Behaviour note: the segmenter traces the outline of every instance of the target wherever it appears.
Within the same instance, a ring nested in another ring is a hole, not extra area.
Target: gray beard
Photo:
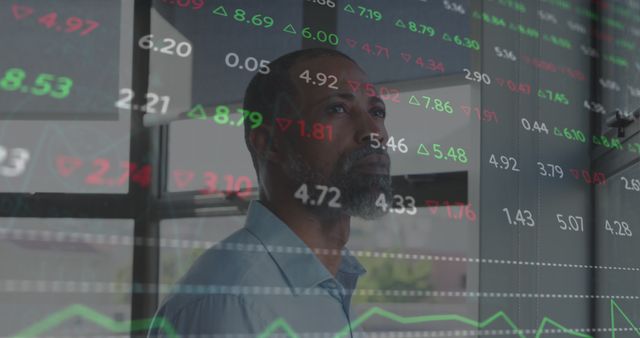
[[[296,188],[307,183],[308,193],[311,198],[317,199],[319,192],[315,190],[315,185],[321,185],[338,188],[340,192],[340,208],[329,207],[326,202],[318,206],[305,205],[306,208],[323,218],[332,218],[344,213],[353,217],[357,217],[367,220],[372,220],[382,216],[388,212],[375,205],[376,200],[384,193],[386,202],[391,200],[391,175],[365,174],[352,171],[353,165],[360,159],[371,154],[387,154],[383,151],[368,146],[340,158],[332,173],[327,177],[315,171],[303,160],[299,154],[295,154],[291,151],[287,152],[287,160],[284,166],[285,173],[297,184]]]

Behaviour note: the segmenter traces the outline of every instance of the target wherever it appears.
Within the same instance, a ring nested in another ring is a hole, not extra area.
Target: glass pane
[[[131,299],[131,275],[133,259],[133,222],[129,220],[2,218],[0,222],[0,265],[2,269],[2,278],[0,282],[0,335],[5,336],[85,336],[112,335],[118,332],[107,329],[103,324],[107,320],[121,321],[130,319]]]
[[[191,218],[160,221],[161,241],[159,282],[162,286],[159,296],[162,301],[172,286],[186,273],[196,260],[204,251],[243,227],[245,217],[241,216],[233,217],[199,218]]]
[[[115,104],[120,99],[120,88],[131,88],[132,7],[130,2],[89,0],[48,2],[32,1],[8,2],[1,5],[0,16],[0,41],[5,46],[0,58],[0,155],[4,154],[0,162],[0,192],[25,192],[122,193],[128,190],[124,175],[129,154],[130,113],[118,110]]]

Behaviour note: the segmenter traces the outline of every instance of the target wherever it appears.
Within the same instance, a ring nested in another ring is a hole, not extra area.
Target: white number
[[[564,173],[562,167],[558,165],[554,164],[546,164],[546,167],[550,167],[548,172],[545,168],[545,164],[541,162],[537,162],[540,171],[539,174],[543,176],[553,177],[553,178],[557,177],[562,178],[564,177]]]
[[[181,57],[186,57],[190,55],[192,50],[192,45],[187,42],[182,42],[177,45],[176,54]],[[182,51],[184,46],[186,50]]]
[[[339,208],[342,206],[341,205],[338,201],[340,197],[340,193],[341,194],[339,189],[335,187],[330,187],[329,190],[330,192],[334,192],[335,194],[333,198],[328,202],[328,206],[334,208]]]
[[[157,113],[154,107],[160,100],[163,101],[161,112],[161,114],[166,114],[170,100],[170,96],[160,96],[154,93],[147,93],[146,96],[148,103],[140,108],[140,110],[145,112],[152,113]],[[135,95],[131,89],[127,88],[122,88],[119,95],[124,96],[114,104],[116,107],[122,109],[131,109],[131,101]]]
[[[307,202],[309,198],[307,187],[307,185],[306,184],[302,184],[298,190],[294,193],[294,198],[296,198],[302,200],[303,204],[307,204]]]
[[[379,140],[380,135],[376,133],[371,133],[370,136],[370,141],[372,142],[371,147],[375,149],[377,149],[381,148],[381,144],[380,139]]]
[[[269,60],[262,60],[258,61],[255,57],[249,57],[245,59],[244,64],[240,66],[240,58],[237,53],[229,52],[225,57],[225,63],[228,67],[233,68],[237,67],[241,69],[245,69],[252,72],[258,70],[259,73],[264,74],[268,74],[270,71],[269,65]]]
[[[530,123],[526,118],[522,118],[521,120],[521,124],[524,129],[528,131],[533,131],[541,133],[543,133],[543,132],[548,135],[549,133],[548,129],[545,123],[543,122],[534,121],[533,128]]]
[[[166,38],[162,40],[164,43],[168,42],[168,45],[167,45],[160,49],[160,52],[165,54],[172,55],[173,55],[173,51],[172,53],[171,49],[176,46],[177,42],[174,39]]]
[[[621,177],[621,180],[625,182],[625,184],[624,188],[627,190],[636,191],[640,191],[640,179],[628,179],[625,177]]]
[[[262,74],[268,74],[270,71],[270,67],[269,69],[268,64],[271,63],[267,60],[261,60],[260,63],[258,72]]]
[[[182,57],[186,57],[190,55],[192,50],[192,46],[187,42],[182,42],[178,43],[175,39],[169,38],[163,38],[162,42],[168,44],[163,47],[159,49],[154,47],[153,34],[149,34],[144,36],[139,39],[138,44],[140,48],[150,50],[157,51],[161,53],[170,55],[174,55],[173,48],[177,46],[176,52],[178,56]]]
[[[610,220],[605,220],[605,229],[611,232],[612,235],[622,236],[623,237],[627,236],[630,237],[632,236],[632,232],[628,223],[624,221],[620,221],[616,220],[613,221],[614,226],[618,225],[617,226],[617,231],[612,227],[610,222],[608,221]]]
[[[252,72],[257,70],[259,65],[257,59],[253,57],[249,57],[245,59],[244,66],[245,69]],[[250,64],[252,61],[253,65]]]
[[[560,226],[561,230],[568,230],[579,231],[583,232],[584,230],[584,224],[583,217],[570,215],[568,217],[568,226],[566,220],[565,222],[564,217],[561,213],[556,215],[558,221],[561,225]]]
[[[155,108],[152,107],[159,101],[159,96],[153,93],[147,93],[146,97],[148,103],[140,109],[142,110],[151,113],[156,113]]]
[[[124,109],[129,109],[131,108],[130,103],[134,95],[134,91],[128,88],[124,88],[120,90],[120,95],[125,95],[121,99],[117,101],[115,105],[117,108]]]
[[[415,206],[415,199],[411,196],[393,195],[393,201],[392,205],[388,205],[386,199],[385,194],[381,193],[375,202],[375,206],[379,207],[383,212],[387,212],[401,214],[405,212],[410,215],[414,215],[417,213],[417,209]]]
[[[150,35],[146,35],[141,38],[140,39],[138,43],[141,48],[144,49],[150,49],[153,47],[153,43],[152,39],[154,35],[152,34],[148,34]]]
[[[23,173],[26,167],[26,164],[30,157],[29,151],[23,148],[12,148],[9,153],[8,164],[10,165],[0,167],[0,174],[6,177],[14,177],[18,176]],[[0,164],[4,161],[7,156],[7,151],[4,147],[0,146]]]
[[[397,144],[398,150],[403,153],[407,153],[408,152],[408,148],[406,144],[404,144],[404,138],[403,138],[399,140]]]
[[[328,193],[334,193],[333,198],[326,204],[330,207],[336,208],[340,208],[342,206],[338,201],[340,197],[340,190],[335,187],[329,187],[321,185],[315,185],[315,189],[321,192],[317,199],[311,199],[308,193],[308,189],[306,184],[302,184],[299,188],[294,194],[294,198],[300,199],[303,204],[308,205],[319,206],[323,204]]]
[[[510,170],[518,172],[521,170],[517,167],[517,161],[514,157],[510,157],[502,155],[499,157],[501,163],[498,163],[497,158],[496,160],[496,155],[492,154],[491,155],[489,161],[489,163],[493,165],[497,168],[506,170]]]
[[[509,224],[515,225],[519,224],[524,226],[525,225],[531,227],[535,226],[535,222],[532,215],[531,211],[524,209],[522,210],[518,208],[515,214],[515,217],[511,217],[511,214],[508,208],[503,208],[502,210],[506,215]]]
[[[236,67],[239,63],[239,57],[237,54],[233,53],[228,53],[225,58],[225,62],[228,67],[232,67],[232,68]],[[230,57],[232,57],[236,60],[233,62],[230,61]]]
[[[495,46],[494,48],[495,52],[498,57],[513,61],[517,61],[517,57],[516,57],[515,53],[509,50]]]
[[[463,70],[466,74],[465,78],[472,81],[478,82],[482,82],[488,85],[492,84],[491,83],[491,79],[489,75],[485,73],[481,73],[476,71],[472,72],[468,69],[464,68]],[[473,73],[473,78],[472,76]]]
[[[332,78],[334,81],[329,84],[328,87],[328,88],[333,89],[339,89],[337,88],[339,87],[335,86],[338,82],[338,78],[337,77],[333,75],[329,75],[330,80]]]

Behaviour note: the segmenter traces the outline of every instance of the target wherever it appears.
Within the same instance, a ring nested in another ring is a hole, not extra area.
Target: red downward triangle
[[[189,170],[175,170],[173,173],[174,178],[176,182],[177,187],[182,189],[183,188],[187,187],[189,183],[193,180],[194,176],[194,172]]]
[[[435,200],[426,200],[425,202],[431,213],[433,214],[437,213],[437,208],[439,204],[439,201]]]
[[[404,62],[409,62],[409,61],[411,58],[411,54],[405,53],[401,53],[401,57],[406,61]]]
[[[293,119],[281,118],[277,118],[275,119],[278,126],[282,132],[286,131],[291,125],[293,121],[291,120]]]
[[[504,79],[500,78],[496,78],[496,82],[500,85],[498,86],[503,86],[505,81]]]
[[[84,163],[79,158],[73,157],[61,156],[57,156],[56,162],[57,168],[61,176],[65,176],[66,177],[70,175],[74,171],[78,169]]]
[[[348,38],[345,39],[348,45],[352,48],[354,48],[356,46],[357,42],[358,41]]]
[[[25,18],[29,16],[33,13],[33,8],[25,6],[22,6],[15,4],[12,5],[12,10],[14,17],[18,20],[24,19]]]
[[[356,92],[360,86],[360,82],[356,81],[348,80],[347,81],[353,92]]]
[[[577,179],[579,179],[580,175],[579,170],[575,169],[570,169],[571,174]]]

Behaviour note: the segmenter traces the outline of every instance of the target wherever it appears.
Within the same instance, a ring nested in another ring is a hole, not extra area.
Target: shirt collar
[[[246,221],[245,229],[254,235],[264,246],[285,276],[294,294],[298,294],[304,289],[310,288],[328,279],[333,279],[333,275],[324,267],[310,248],[281,220],[259,201],[252,201],[249,207]],[[338,276],[346,276],[347,278],[356,279],[367,271],[348,250],[344,248]]]

